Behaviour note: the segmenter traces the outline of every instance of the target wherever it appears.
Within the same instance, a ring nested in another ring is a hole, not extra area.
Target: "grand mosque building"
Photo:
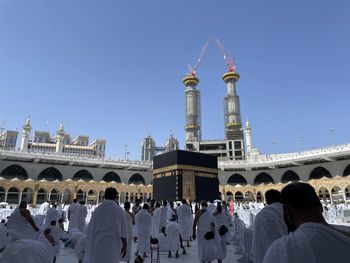
[[[152,197],[152,161],[154,156],[161,153],[179,149],[179,141],[171,135],[164,146],[156,146],[155,140],[150,135],[143,139],[141,146],[141,161],[119,160],[105,159],[106,140],[97,139],[90,143],[89,137],[80,135],[72,139],[65,131],[62,124],[53,139],[48,132],[35,131],[33,136],[29,117],[23,125],[19,146],[17,149],[18,131],[0,130],[0,202],[17,204],[23,199],[34,205],[39,204],[47,200],[58,200],[62,202],[69,202],[74,198],[91,202],[97,202],[101,199],[105,188],[112,186],[118,190],[120,202],[133,201],[137,198],[145,200]],[[329,147],[291,153],[264,155],[254,148],[252,142],[252,130],[248,121],[242,128],[239,98],[236,87],[240,76],[232,66],[222,77],[228,92],[223,99],[224,105],[225,134],[223,140],[201,140],[201,119],[199,79],[194,73],[186,75],[183,81],[185,88],[185,149],[218,156],[220,191],[222,199],[246,200],[251,199],[263,201],[265,192],[269,189],[281,189],[290,181],[305,181],[314,186],[320,198],[329,202],[350,201],[350,144],[336,145]]]

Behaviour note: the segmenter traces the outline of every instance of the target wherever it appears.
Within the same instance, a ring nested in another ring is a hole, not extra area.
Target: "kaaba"
[[[214,200],[219,198],[219,187],[218,172],[217,157],[201,153],[179,150],[169,152],[155,156],[153,162],[153,196],[155,200],[162,200],[175,201],[184,199],[193,201],[210,200]]]

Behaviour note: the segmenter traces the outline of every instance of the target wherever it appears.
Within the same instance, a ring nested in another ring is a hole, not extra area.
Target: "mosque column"
[[[7,204],[8,191],[7,189],[5,192],[5,197],[4,202],[6,202]]]
[[[19,192],[19,200],[18,204],[20,204],[22,200],[22,195],[23,191]]]
[[[47,200],[50,201],[51,196],[51,192],[49,192],[47,196]]]
[[[38,192],[36,191],[34,191],[33,202],[33,206],[36,206],[37,200],[37,196]]]
[[[60,199],[60,203],[63,203],[64,195],[64,194],[63,192]]]

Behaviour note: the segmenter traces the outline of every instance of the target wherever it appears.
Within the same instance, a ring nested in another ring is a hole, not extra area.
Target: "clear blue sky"
[[[220,37],[228,54],[236,56],[238,72],[242,75],[237,87],[241,101],[242,121],[249,117],[253,130],[253,144],[264,153],[274,152],[273,140],[277,142],[277,152],[290,152],[300,149],[299,136],[304,136],[305,149],[332,144],[330,129],[335,128],[335,141],[340,144],[350,142],[349,124],[350,70],[350,1],[301,0],[287,1],[274,0],[266,1],[158,0],[122,1],[64,0],[56,1],[0,0],[0,125],[4,120],[7,128],[20,130],[26,116],[30,113],[33,129],[47,130],[46,121],[52,134],[62,120],[70,135],[87,134],[91,139],[102,138],[107,139],[107,155],[122,158],[124,154],[124,144],[129,144],[130,158],[140,160],[140,142],[147,134],[144,127],[146,123],[158,145],[163,145],[171,130],[184,146],[184,88],[181,81],[187,70],[187,64],[194,62],[204,42],[210,37]],[[223,99],[226,89],[221,77],[226,68],[217,47],[211,43],[198,71],[202,101],[202,127],[203,139],[223,138]]]

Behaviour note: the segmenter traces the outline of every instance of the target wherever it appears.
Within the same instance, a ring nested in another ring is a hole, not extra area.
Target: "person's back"
[[[78,207],[78,224],[77,228],[81,231],[83,232],[84,230],[86,217],[87,215],[87,208],[84,204],[84,202],[79,202]]]
[[[287,226],[284,221],[283,216],[283,208],[281,202],[281,198],[280,193],[276,190],[268,190],[265,195],[268,205],[259,212],[256,216],[254,222],[254,226],[252,248],[252,253],[254,257],[254,262],[258,263],[262,262],[265,254],[270,245],[277,239],[283,236],[288,234],[287,230]]]
[[[350,239],[349,234],[336,229],[327,224],[322,215],[322,206],[316,193],[313,187],[305,183],[291,183],[282,190],[282,200],[284,212],[284,218],[290,234],[282,237],[274,242],[268,249],[264,258],[264,263],[274,262],[295,263],[314,263],[323,262],[327,263],[346,262],[350,257]]]
[[[7,230],[12,239],[12,241],[20,239],[35,239],[36,235],[36,232],[40,230],[39,229],[36,225],[31,215],[29,210],[25,207],[27,207],[27,203],[24,201],[22,201],[19,207],[14,210],[11,215],[7,223]]]
[[[78,222],[79,218],[78,213],[78,209],[79,207],[77,203],[77,199],[74,199],[72,204],[69,205],[68,210],[68,221],[69,219],[68,231],[71,231],[71,229],[75,229],[78,228]]]
[[[105,199],[94,211],[89,226],[86,242],[84,262],[95,263],[102,261],[106,263],[115,263],[120,261],[120,258],[124,256],[126,251],[126,244],[127,230],[124,212],[116,203],[115,200],[117,191],[113,188],[107,188],[105,194]]]
[[[57,224],[59,219],[59,214],[56,208],[56,205],[52,205],[52,207],[47,210],[45,219],[45,223],[47,227],[49,227],[52,221],[56,221]]]

